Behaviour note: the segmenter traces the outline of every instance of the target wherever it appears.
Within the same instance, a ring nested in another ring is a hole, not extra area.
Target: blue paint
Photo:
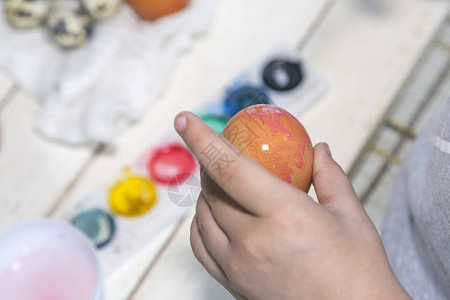
[[[80,230],[94,243],[97,248],[101,248],[105,246],[110,243],[114,236],[116,231],[116,226],[114,218],[107,212],[101,209],[91,209],[93,210],[84,211],[79,214],[72,219],[71,223]]]
[[[272,104],[270,99],[262,88],[251,86],[242,86],[230,91],[225,98],[223,103],[226,114],[230,117],[233,117],[236,113],[245,108],[252,105],[261,104]]]

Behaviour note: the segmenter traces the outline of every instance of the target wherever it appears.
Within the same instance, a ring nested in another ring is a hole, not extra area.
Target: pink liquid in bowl
[[[91,262],[83,255],[75,251],[65,248],[43,248],[35,251],[27,255],[14,260],[4,273],[0,275],[0,300],[91,300],[95,292],[97,281],[97,274]]]

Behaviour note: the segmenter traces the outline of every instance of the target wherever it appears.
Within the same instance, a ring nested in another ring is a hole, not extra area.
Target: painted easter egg
[[[189,0],[127,0],[131,6],[140,17],[147,20],[155,20],[164,16],[170,15],[183,9],[189,4]]]
[[[284,109],[270,105],[261,104],[248,107],[240,111],[229,121],[222,134],[228,140],[242,153],[252,158],[276,175],[280,178],[306,192],[309,190],[312,181],[313,159],[313,149],[311,141],[308,134],[303,126],[297,119]]]

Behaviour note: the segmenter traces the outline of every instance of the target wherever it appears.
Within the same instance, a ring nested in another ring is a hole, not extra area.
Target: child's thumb
[[[358,199],[351,183],[342,169],[331,156],[331,153],[328,145],[324,143],[320,143],[315,146],[314,151],[313,184],[320,204],[329,208],[343,212],[354,212],[354,208],[359,210],[363,207]]]

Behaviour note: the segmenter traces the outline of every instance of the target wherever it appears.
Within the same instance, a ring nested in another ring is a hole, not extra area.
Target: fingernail
[[[181,113],[176,116],[174,124],[175,128],[176,129],[178,133],[182,133],[186,127],[187,123],[187,121],[186,116],[182,113]]]
[[[329,145],[327,144],[325,144],[325,149],[329,156],[332,157],[331,151]]]

